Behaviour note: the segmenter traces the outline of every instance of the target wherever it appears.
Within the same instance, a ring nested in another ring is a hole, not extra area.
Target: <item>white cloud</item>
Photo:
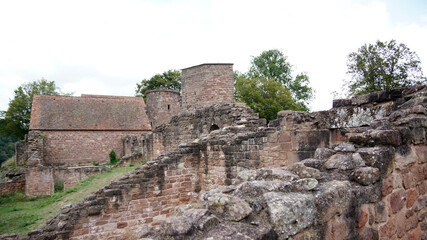
[[[381,40],[395,39],[406,44],[419,55],[426,70],[427,52],[425,45],[427,38],[426,22],[421,21],[410,25],[394,25],[386,1],[345,1],[331,0],[285,1],[271,0],[261,1],[226,0],[210,1],[140,1],[136,0],[122,1],[47,1],[0,1],[0,109],[5,110],[15,88],[24,82],[45,78],[56,82],[64,92],[122,95],[133,95],[136,83],[155,74],[171,69],[179,69],[207,62],[232,62],[236,70],[244,71],[248,69],[251,58],[268,49],[277,48],[285,53],[298,72],[306,71],[317,94],[312,106],[313,110],[330,109],[332,100],[331,92],[340,89],[346,70],[346,56],[363,44]]]

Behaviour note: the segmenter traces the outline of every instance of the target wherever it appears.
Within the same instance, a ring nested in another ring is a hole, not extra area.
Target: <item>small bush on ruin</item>
[[[116,154],[114,150],[111,150],[109,154],[110,163],[114,163],[112,162],[116,161]]]

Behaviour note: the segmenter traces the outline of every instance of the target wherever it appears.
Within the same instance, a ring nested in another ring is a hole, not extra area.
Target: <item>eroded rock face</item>
[[[241,199],[237,197],[220,193],[213,191],[206,193],[202,195],[201,199],[201,203],[208,209],[215,214],[226,220],[233,221],[239,221],[251,214],[252,210],[248,203]]]
[[[363,167],[354,171],[354,180],[359,183],[363,185],[369,185],[374,183],[379,180],[380,174],[378,169],[377,168],[367,167]]]
[[[227,240],[248,240],[246,239],[260,240],[277,239],[276,235],[274,231],[270,225],[257,225],[259,226],[249,224],[239,223],[223,223],[218,226],[199,238],[199,239],[214,240],[220,239]]]
[[[280,239],[285,239],[296,234],[302,229],[306,228],[313,224],[317,213],[313,196],[309,194],[293,193],[281,193],[271,192],[264,194],[264,196],[268,209],[270,221],[275,231],[278,235]]]
[[[354,169],[355,165],[351,156],[346,154],[335,154],[329,160],[328,159],[324,165],[326,169],[335,169],[342,170],[347,171],[345,170],[350,170]]]

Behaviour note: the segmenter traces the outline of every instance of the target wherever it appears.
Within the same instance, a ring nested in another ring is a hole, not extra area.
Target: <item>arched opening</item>
[[[209,132],[209,133],[215,130],[218,130],[219,129],[218,125],[214,124],[210,127]]]

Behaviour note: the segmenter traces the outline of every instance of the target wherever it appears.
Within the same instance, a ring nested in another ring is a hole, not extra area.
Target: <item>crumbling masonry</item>
[[[417,86],[410,88],[384,91],[342,100],[335,100],[332,110],[310,113],[286,111],[278,113],[278,119],[267,124],[245,105],[231,102],[183,111],[172,118],[169,123],[158,126],[152,132],[143,134],[140,141],[127,141],[131,146],[126,146],[149,161],[135,171],[88,196],[83,202],[63,207],[60,214],[49,221],[45,227],[31,232],[24,236],[3,236],[4,239],[254,239],[426,239],[427,225],[427,133],[427,86]]]

